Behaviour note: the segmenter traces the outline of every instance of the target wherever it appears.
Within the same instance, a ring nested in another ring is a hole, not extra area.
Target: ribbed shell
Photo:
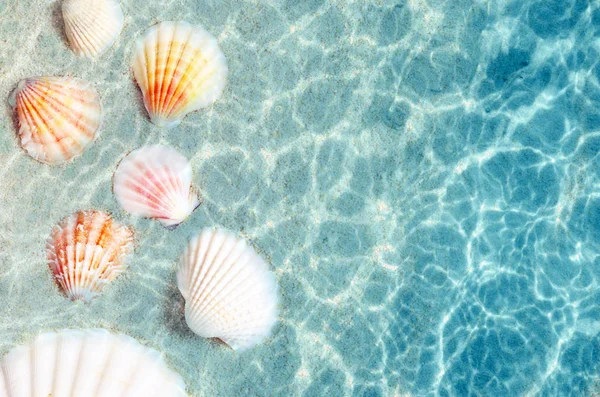
[[[254,346],[269,336],[272,327],[277,319],[278,286],[274,276],[269,270],[266,262],[243,240],[224,230],[206,228],[190,242],[180,260],[180,266],[177,276],[178,286],[185,300],[185,316],[188,326],[198,335],[208,338],[218,338],[236,350],[243,350]]]
[[[132,338],[121,334],[115,335],[103,329],[92,329],[83,331],[69,330],[39,335],[30,345],[14,348],[0,360],[0,397],[168,397],[186,397],[185,384],[180,376],[168,368],[158,352],[143,346]]]
[[[62,10],[65,27],[65,32],[71,48],[77,55],[89,58],[96,58],[100,56],[112,46],[118,37],[124,25],[124,16],[118,0],[64,0],[62,4]]]
[[[226,60],[215,38],[201,27],[191,25],[185,22],[164,22],[150,28],[137,43],[133,64],[134,75],[143,95],[145,106],[153,123],[159,126],[170,127],[177,125],[189,113],[210,105],[220,97],[226,84],[228,70]]]
[[[200,203],[197,193],[191,186],[192,178],[192,169],[188,160],[178,152],[170,147],[159,145],[143,147],[132,152],[121,161],[115,173],[114,180],[114,191],[117,201],[123,209],[134,215],[158,219],[166,227],[173,227],[184,221]]]
[[[133,250],[133,233],[130,229],[115,222],[109,214],[99,211],[92,210],[78,212],[64,219],[52,232],[47,245],[47,253],[48,263],[56,281],[69,299],[74,300],[82,300],[88,302],[93,298],[99,295],[106,284],[118,276],[125,268],[125,261],[127,257]]]
[[[22,80],[11,94],[9,101],[12,107],[16,109],[21,144],[31,157],[41,162],[49,164],[59,164],[67,161],[84,151],[87,146],[94,140],[101,122],[102,112],[99,94],[90,84],[82,80],[70,77],[36,77]]]

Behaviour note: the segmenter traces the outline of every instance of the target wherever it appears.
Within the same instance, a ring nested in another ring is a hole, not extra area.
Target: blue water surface
[[[164,353],[168,364],[185,378],[191,396],[272,396],[333,397],[592,396],[600,393],[600,6],[599,0],[272,0],[122,1],[128,22],[115,48],[94,64],[77,58],[66,48],[55,1],[7,0],[1,2],[0,97],[5,98],[19,79],[33,75],[72,74],[92,81],[103,97],[107,123],[95,145],[67,166],[52,168],[35,163],[20,150],[9,108],[4,110],[0,130],[0,344],[3,352],[40,332],[67,327],[104,327],[129,334]],[[182,300],[175,286],[176,261],[187,240],[203,227],[218,224],[245,235],[271,263],[281,285],[281,316],[271,339],[241,356],[191,334],[181,317]],[[188,116],[178,128],[166,132],[148,123],[129,66],[135,38],[156,21],[181,19],[200,24],[216,36],[229,62],[230,82],[222,98],[212,108]],[[75,305],[63,298],[53,286],[45,264],[44,243],[53,225],[71,212],[89,207],[111,211],[120,221],[136,226],[138,250],[128,272],[91,305]],[[110,190],[113,169],[125,153],[147,143],[171,144],[192,160],[195,181],[205,202],[184,225],[169,233],[152,220],[132,218],[118,208]]]

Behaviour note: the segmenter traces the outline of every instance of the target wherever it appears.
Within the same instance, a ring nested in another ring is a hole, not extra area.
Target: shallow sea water
[[[77,58],[64,43],[58,1],[0,0],[0,98],[6,98],[19,79],[37,75],[71,75],[91,81],[101,94],[106,118],[99,138],[84,154],[65,166],[51,167],[36,163],[19,148],[10,108],[3,99],[0,114],[0,355],[40,332],[68,327],[103,327],[128,334],[163,353],[169,365],[185,378],[190,396],[590,396],[600,393],[600,2],[593,0],[478,0],[338,1],[314,0],[248,1],[220,0],[122,1],[127,24],[116,46],[97,62]],[[204,226],[221,225],[246,236],[271,263],[281,285],[281,316],[271,338],[253,350],[239,354],[190,333],[182,319],[182,299],[175,285],[176,262],[188,239]],[[230,66],[230,82],[222,98],[212,108],[189,115],[178,128],[163,131],[149,123],[130,70],[133,42],[146,28],[164,19],[200,23],[217,37]],[[44,244],[54,224],[74,211],[91,208],[106,210],[137,230],[137,249],[127,272],[90,305],[68,302],[53,284],[45,261]],[[169,143],[190,158],[205,203],[175,231],[167,231],[154,221],[130,217],[116,205],[110,182],[117,163],[126,153],[147,143]]]

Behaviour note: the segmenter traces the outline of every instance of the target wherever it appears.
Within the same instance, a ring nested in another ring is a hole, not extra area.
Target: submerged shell
[[[118,0],[64,0],[62,4],[63,19],[65,24],[65,32],[71,48],[77,55],[91,58],[95,58],[100,56],[113,45],[122,30],[124,23],[124,16]]]
[[[143,95],[145,106],[153,123],[159,126],[170,127],[177,125],[189,113],[209,106],[221,96],[226,83],[228,70],[226,60],[215,38],[201,27],[191,25],[185,22],[164,22],[150,28],[137,43],[133,64],[134,75]]]
[[[68,77],[36,77],[22,80],[11,94],[9,101],[12,107],[16,109],[21,144],[31,157],[41,162],[49,164],[60,164],[83,152],[88,145],[94,140],[101,122],[102,111],[99,94],[89,83],[79,79]]]
[[[130,229],[115,222],[109,214],[99,211],[92,210],[78,212],[64,219],[53,231],[47,245],[47,255],[49,266],[57,283],[71,300],[83,300],[87,302],[100,294],[105,284],[117,277],[125,268],[125,261],[127,257],[133,250],[133,233]]]
[[[155,145],[143,147],[132,152],[121,161],[115,173],[114,180],[114,191],[117,201],[123,209],[134,215],[158,219],[165,227],[173,227],[184,221],[200,203],[198,195],[191,186],[192,176],[192,169],[188,160],[176,150],[166,146]]]
[[[63,330],[57,333],[47,333],[40,335],[29,345],[17,347],[5,355],[0,362],[0,397],[113,397],[117,396],[138,397],[186,397],[185,384],[180,376],[168,368],[158,352],[142,345],[132,338],[121,334],[115,335],[103,329],[92,329],[83,331]]]
[[[177,276],[178,286],[185,300],[185,316],[188,326],[198,335],[209,338],[218,338],[236,350],[243,350],[252,347],[268,337],[277,317],[278,287],[274,276],[269,270],[266,262],[243,239],[239,239],[231,233],[220,229],[214,230],[206,228],[190,242],[180,260],[180,266]]]

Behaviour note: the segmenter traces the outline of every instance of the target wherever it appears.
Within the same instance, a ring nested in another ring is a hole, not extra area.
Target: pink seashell
[[[164,146],[156,145],[143,147],[132,152],[121,161],[115,173],[114,180],[114,193],[119,204],[124,210],[134,215],[157,219],[166,227],[174,227],[184,221],[200,203],[197,192],[191,187],[192,175],[192,169],[188,160],[174,149]]]

